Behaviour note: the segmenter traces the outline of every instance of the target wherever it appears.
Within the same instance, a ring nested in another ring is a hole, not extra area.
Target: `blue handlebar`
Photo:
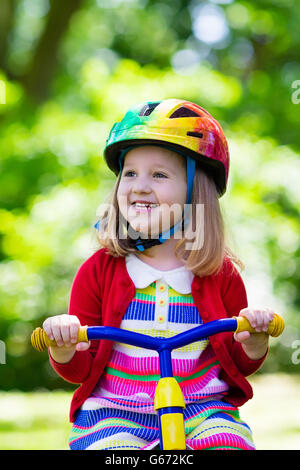
[[[89,340],[96,340],[103,339],[122,342],[131,345],[153,350],[159,352],[166,349],[172,350],[186,345],[221,332],[235,331],[237,327],[237,322],[235,318],[228,318],[213,321],[196,327],[172,337],[168,338],[151,337],[143,334],[106,326],[95,326],[87,328],[87,336]]]
[[[200,340],[218,333],[224,332],[235,331],[237,327],[237,320],[234,318],[227,318],[209,322],[169,338],[165,338],[151,337],[143,334],[120,329],[113,327],[103,326],[87,327],[87,336],[89,340],[97,340],[102,339],[116,341],[135,346],[157,351],[159,354],[160,368],[162,377],[170,377],[173,375],[172,370],[171,351],[175,349]]]

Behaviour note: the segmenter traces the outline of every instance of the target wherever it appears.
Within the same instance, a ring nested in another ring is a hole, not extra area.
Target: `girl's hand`
[[[268,308],[264,309],[254,309],[246,308],[241,310],[239,315],[247,318],[250,324],[258,333],[252,333],[245,331],[234,334],[234,339],[242,344],[243,349],[250,359],[255,360],[259,359],[263,357],[267,351],[268,347],[269,335],[266,333],[270,322],[273,318],[274,312]]]
[[[77,343],[78,331],[81,325],[78,318],[74,315],[64,314],[50,317],[43,322],[43,329],[49,338],[56,341],[57,346],[50,346],[50,352],[52,357],[56,362],[63,363],[69,362],[75,354],[76,350],[81,351],[87,350],[90,346],[90,343]]]

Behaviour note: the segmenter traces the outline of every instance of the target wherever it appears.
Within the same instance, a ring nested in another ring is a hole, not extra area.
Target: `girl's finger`
[[[246,331],[242,331],[242,332],[235,333],[234,335],[234,339],[237,341],[242,343],[243,342],[250,338],[250,332]]]
[[[71,345],[70,326],[70,320],[68,317],[62,316],[61,319],[61,333],[63,341],[66,346],[70,346]]]
[[[243,309],[240,313],[240,315],[246,318],[248,318],[247,319],[252,327],[255,328],[256,328],[257,324],[257,322],[255,314],[253,310],[247,309]]]
[[[81,342],[76,345],[76,350],[79,351],[84,351],[88,349],[89,349],[91,342],[89,341],[88,343],[84,342]]]
[[[256,331],[262,331],[264,326],[264,313],[260,310],[256,310],[254,311],[255,321],[255,327]]]
[[[257,310],[256,312],[257,324],[257,328],[256,326],[257,331],[265,331],[265,333],[268,329],[268,327],[270,320],[270,315],[268,309],[264,309],[266,310]]]
[[[264,317],[264,326],[263,331],[265,331],[267,332],[269,325],[269,323],[273,320],[274,314],[274,312],[272,310],[268,309],[266,309]]]
[[[57,321],[53,321],[52,326],[53,339],[55,340],[58,346],[63,346],[64,342],[61,332],[61,326],[59,322]]]
[[[48,318],[47,320],[45,320],[42,326],[44,331],[45,331],[46,335],[51,339],[49,340],[54,340],[54,336],[52,330],[51,323]]]
[[[79,326],[80,328],[79,322],[75,320],[75,321],[70,324],[70,340],[72,344],[75,344],[77,342],[78,334]]]

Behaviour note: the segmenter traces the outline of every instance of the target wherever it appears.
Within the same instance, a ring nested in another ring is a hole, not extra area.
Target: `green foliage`
[[[300,108],[292,99],[294,81],[300,79],[299,52],[300,3],[292,0],[215,2],[206,3],[227,27],[220,42],[208,43],[198,37],[196,19],[201,13],[198,2],[179,0],[162,2],[146,0],[102,2],[94,0],[85,1],[72,15],[57,49],[47,39],[47,22],[51,13],[50,2],[20,1],[12,14],[9,40],[4,51],[0,47],[0,83],[4,84],[5,100],[0,101],[0,338],[6,345],[6,365],[0,365],[0,387],[7,390],[14,388],[30,390],[40,386],[74,388],[57,377],[48,365],[47,355],[34,352],[29,343],[30,332],[48,316],[66,312],[72,280],[79,266],[97,247],[93,230],[97,207],[110,191],[115,176],[105,167],[101,154],[111,125],[120,119],[129,106],[140,101],[179,97],[195,101],[207,108],[223,125],[229,140],[232,160],[229,192],[221,200],[232,244],[246,265],[245,278],[251,303],[269,306],[285,316],[287,324],[286,331],[280,339],[272,342],[270,357],[262,370],[299,372],[291,360],[293,341],[299,338],[300,276],[299,212],[300,204],[299,182]],[[39,56],[35,53],[43,45],[49,56],[56,57],[55,69],[40,86],[44,93],[37,94],[28,84],[39,64]]]

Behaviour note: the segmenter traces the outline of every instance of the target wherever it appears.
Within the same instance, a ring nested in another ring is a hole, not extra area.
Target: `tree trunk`
[[[51,0],[49,12],[47,16],[47,22],[44,30],[38,43],[30,66],[27,73],[21,79],[29,96],[39,103],[43,101],[48,97],[50,89],[51,81],[53,77],[57,63],[58,53],[59,47],[64,34],[68,27],[69,22],[73,14],[81,7],[83,0]]]
[[[9,34],[12,28],[14,17],[16,4],[16,0],[1,0],[0,3],[0,68],[6,72],[7,72],[6,67],[7,69],[6,58],[7,53],[9,38]]]

